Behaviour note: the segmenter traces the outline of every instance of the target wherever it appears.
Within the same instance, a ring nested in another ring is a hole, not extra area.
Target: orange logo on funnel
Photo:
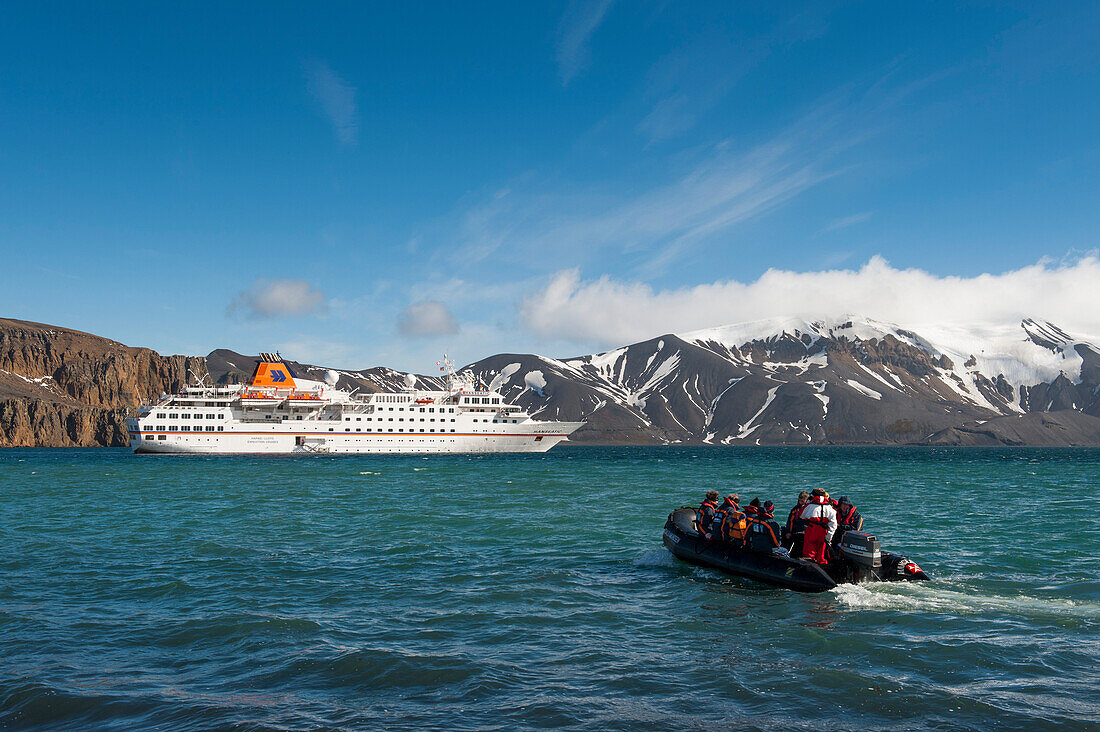
[[[257,367],[251,382],[251,386],[259,386],[291,389],[296,386],[288,368],[282,363],[261,362]]]

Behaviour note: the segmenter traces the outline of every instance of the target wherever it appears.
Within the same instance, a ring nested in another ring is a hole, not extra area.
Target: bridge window
[[[165,413],[159,413],[155,416],[157,416],[157,418],[166,418],[166,417]]]

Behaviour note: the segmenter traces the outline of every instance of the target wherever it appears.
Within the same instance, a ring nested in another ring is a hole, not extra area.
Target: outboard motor
[[[685,506],[675,510],[670,516],[670,521],[686,534],[693,535],[698,533],[696,529],[695,524],[697,517],[697,511],[692,507]]]
[[[873,536],[866,533],[848,530],[843,533],[838,546],[839,553],[851,564],[855,581],[861,581],[878,577],[881,573],[883,563],[880,542]]]
[[[915,563],[906,558],[899,555],[889,554],[885,557],[883,579],[892,580],[924,581],[931,580],[930,576]]]

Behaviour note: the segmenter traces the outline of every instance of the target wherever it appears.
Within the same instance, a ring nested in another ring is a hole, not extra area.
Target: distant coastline
[[[914,338],[910,330],[854,317],[838,321],[766,321],[679,335],[669,334],[601,354],[561,360],[529,354],[497,354],[464,367],[478,380],[495,387],[539,419],[585,420],[586,425],[562,445],[707,447],[720,445],[753,446],[1100,446],[1100,347],[1038,320],[1005,325],[1004,338],[1030,347],[1029,360],[1012,367],[1022,380],[1016,383],[949,343],[930,350],[931,338]],[[220,348],[205,356],[167,355],[63,327],[0,318],[0,447],[126,447],[126,416],[141,403],[162,393],[173,393],[199,378],[222,384],[246,379],[255,358]],[[291,367],[314,379],[335,372],[340,388],[370,392],[402,389],[406,374],[379,366],[353,371],[290,361]],[[438,376],[415,375],[421,388],[438,387]],[[997,344],[983,344],[983,354],[996,349]]]

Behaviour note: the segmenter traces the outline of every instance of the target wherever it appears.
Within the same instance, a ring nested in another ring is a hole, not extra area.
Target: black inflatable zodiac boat
[[[875,581],[907,581],[930,580],[930,576],[909,560],[899,555],[882,551],[876,538],[863,532],[848,531],[843,534],[828,565],[821,565],[809,560],[753,551],[719,541],[707,539],[695,529],[696,510],[690,507],[683,507],[672,512],[665,523],[662,542],[677,558],[696,565],[718,569],[732,574],[803,592],[819,592],[831,589],[839,584]]]

